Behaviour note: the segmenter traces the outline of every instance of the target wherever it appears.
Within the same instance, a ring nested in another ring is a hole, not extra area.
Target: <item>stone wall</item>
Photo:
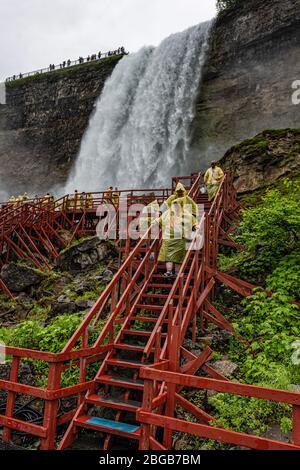
[[[96,101],[102,90],[105,82],[122,56],[115,56],[104,60],[38,76],[15,81],[6,86],[6,105],[0,105],[0,190],[15,194],[25,190],[33,193],[46,191],[54,184],[60,185],[64,183],[80,147],[80,143]]]
[[[292,82],[300,77],[300,0],[246,0],[232,10],[221,15],[216,22],[211,40],[211,49],[197,106],[197,112],[193,127],[192,158],[196,166],[213,158],[220,159],[228,148],[242,140],[254,136],[265,129],[291,127],[300,127],[300,105],[296,106],[292,102]]]

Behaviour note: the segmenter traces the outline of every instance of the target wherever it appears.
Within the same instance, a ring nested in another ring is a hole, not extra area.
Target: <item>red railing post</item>
[[[58,404],[58,400],[56,399],[54,400],[46,400],[45,404],[44,413],[43,425],[47,430],[47,437],[42,439],[40,449],[43,450],[55,450],[55,442],[57,422]],[[47,387],[48,391],[51,391],[59,389],[61,385],[61,381],[62,363],[50,363],[49,366],[48,381],[48,385]]]
[[[170,371],[173,372],[178,372],[180,364],[179,365],[180,355],[180,339],[181,325],[173,325],[171,333],[170,347],[169,351]],[[166,382],[167,390],[167,398],[165,411],[165,415],[169,417],[174,417],[176,401],[175,399],[176,389],[177,388],[176,384]],[[172,430],[164,427],[164,431],[163,444],[166,449],[171,450],[172,448]]]
[[[293,408],[293,424],[292,439],[294,444],[300,446],[300,406],[298,405],[294,405]]]
[[[10,391],[9,391],[7,395],[7,399],[6,412],[5,414],[7,418],[9,418],[13,417],[14,413],[15,402],[16,392]],[[18,377],[20,362],[20,358],[18,357],[13,357],[10,373],[10,381],[13,382],[17,383],[18,381]],[[7,427],[4,427],[2,436],[2,440],[5,442],[9,442],[11,439],[11,429]]]
[[[142,410],[148,412],[152,412],[152,403],[154,396],[154,382],[150,380],[144,379],[144,388],[143,397]],[[147,424],[142,424],[141,429],[141,436],[139,446],[139,450],[150,450],[150,441],[151,429],[151,425]]]

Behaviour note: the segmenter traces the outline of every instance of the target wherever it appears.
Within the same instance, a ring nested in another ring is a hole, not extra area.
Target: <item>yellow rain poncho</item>
[[[205,184],[207,188],[209,201],[212,201],[215,197],[224,178],[224,173],[220,167],[216,166],[215,168],[209,168],[205,174],[204,179]]]
[[[160,211],[160,207],[157,201],[157,199],[149,204],[145,207],[144,208],[139,218],[139,225],[141,233],[143,236],[145,234],[153,221],[157,217],[157,213],[161,212]]]
[[[163,262],[173,262],[177,264],[181,264],[184,261],[187,249],[187,244],[191,239],[193,227],[195,227],[197,223],[196,217],[194,216],[186,206],[186,200],[184,196],[182,198],[174,200],[170,209],[165,212],[158,220],[159,225],[162,227],[163,237],[163,241],[159,255],[158,261]]]
[[[167,199],[164,204],[166,207],[171,208],[173,202],[179,198],[178,192],[182,192],[184,196],[180,196],[180,199],[184,200],[183,201],[183,206],[190,206],[191,211],[193,216],[197,218],[198,213],[198,209],[197,205],[193,199],[187,195],[187,191],[182,183],[178,183],[176,187],[175,194],[174,194]]]
[[[113,206],[117,206],[119,205],[120,193],[118,191],[114,191],[112,194],[112,203],[115,205]]]

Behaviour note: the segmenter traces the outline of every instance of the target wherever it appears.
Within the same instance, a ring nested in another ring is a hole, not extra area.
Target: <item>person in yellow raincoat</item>
[[[187,243],[192,239],[192,232],[197,228],[197,219],[186,205],[186,198],[182,197],[174,200],[171,205],[171,208],[164,212],[161,217],[157,221],[162,228],[163,240],[158,259],[161,262],[166,262],[166,270],[165,277],[169,277],[173,275],[173,269],[175,264],[175,272],[178,273],[186,255],[187,249]]]
[[[146,233],[150,227],[152,223],[158,219],[160,215],[160,207],[156,199],[152,202],[144,207],[139,218],[139,224],[140,236],[143,237]],[[155,254],[151,252],[150,257],[150,261],[154,261],[155,259]]]
[[[211,167],[207,170],[204,177],[204,181],[207,188],[208,195],[209,201],[212,201],[215,197],[224,178],[224,173],[222,169],[218,166],[216,161],[212,161],[211,163]]]
[[[119,205],[120,194],[118,190],[118,188],[115,188],[114,192],[112,194],[112,202],[115,207],[118,207]]]
[[[88,208],[92,208],[93,206],[93,198],[92,193],[88,193],[87,200],[87,206]]]
[[[158,218],[160,213],[160,207],[157,201],[157,199],[146,206],[144,208],[139,218],[139,225],[140,231],[142,236],[146,233],[152,222]]]
[[[164,203],[161,208],[161,212],[165,212],[163,211],[171,208],[173,202],[178,199],[182,199],[182,202],[184,206],[189,206],[193,216],[197,219],[198,213],[198,208],[196,203],[192,198],[187,195],[187,191],[182,183],[178,183],[176,187],[175,193],[167,199]]]

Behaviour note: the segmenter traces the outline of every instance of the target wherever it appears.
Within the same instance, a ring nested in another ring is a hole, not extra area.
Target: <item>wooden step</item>
[[[173,284],[160,284],[154,283],[150,283],[149,282],[148,287],[157,288],[166,288],[171,289],[173,286]]]
[[[152,311],[161,311],[163,308],[163,306],[158,305],[140,304],[136,304],[135,307],[136,309],[140,309]]]
[[[158,294],[156,293],[154,294],[147,293],[142,295],[142,298],[146,298],[161,299],[166,299],[168,298],[168,294]]]
[[[138,321],[146,323],[157,323],[158,319],[158,317],[145,317],[135,316],[130,318],[131,321]],[[168,320],[166,320],[165,319],[164,324],[168,324]]]
[[[121,350],[133,351],[142,352],[144,351],[144,347],[142,346],[130,345],[122,343],[119,343],[114,345],[114,349]]]
[[[106,384],[113,386],[122,387],[122,388],[139,390],[143,390],[144,386],[144,384],[142,380],[136,380],[125,377],[123,377],[115,375],[103,375],[95,379],[97,383]]]
[[[124,329],[122,332],[124,335],[137,336],[147,337],[148,336],[150,337],[152,333],[151,331],[134,330]]]
[[[138,369],[143,366],[147,366],[148,364],[142,362],[137,360],[126,359],[116,358],[111,358],[106,360],[106,364],[113,366],[128,368],[134,369]]]
[[[146,337],[150,337],[152,333],[152,331],[148,332],[150,331],[134,330],[126,330],[128,329],[122,331],[126,335],[137,336]],[[167,337],[167,334],[163,332],[162,337]]]
[[[173,275],[169,277],[165,277],[164,274],[165,270],[163,273],[157,273],[152,275],[151,278],[151,279],[154,278],[163,280],[174,279],[178,276],[174,275]]]
[[[88,416],[81,416],[74,421],[75,425],[83,428],[92,429],[98,431],[116,435],[133,439],[139,440],[140,436],[140,426],[136,425],[133,425],[116,421],[108,420],[107,419]]]
[[[132,412],[136,412],[137,409],[141,407],[141,402],[130,400],[126,400],[121,397],[107,397],[95,394],[92,394],[86,398],[86,402],[95,406],[99,406],[107,408],[111,408],[119,410]]]

